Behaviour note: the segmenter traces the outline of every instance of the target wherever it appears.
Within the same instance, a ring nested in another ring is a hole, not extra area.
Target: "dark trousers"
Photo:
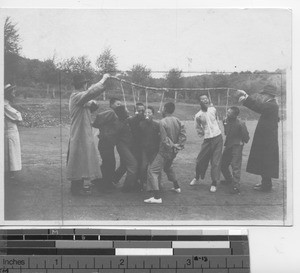
[[[135,182],[139,182],[141,184],[143,183],[144,175],[143,171],[145,166],[143,166],[143,161],[145,160],[144,156],[145,156],[143,152],[142,147],[139,145],[138,145],[134,147],[132,151],[137,163],[137,181]]]
[[[211,165],[211,173],[212,185],[216,186],[217,182],[220,180],[220,165],[222,154],[223,140],[222,135],[218,135],[218,136],[204,140],[202,144],[201,149],[198,155],[196,163],[196,174],[195,178],[198,180],[201,176],[202,180],[205,176],[205,173],[208,166],[209,161]]]
[[[221,161],[221,171],[226,181],[231,182],[233,187],[239,188],[241,173],[242,157],[243,145],[233,145],[232,147],[228,148],[227,147],[224,149]],[[232,171],[232,173],[230,172],[229,167],[231,167]]]
[[[126,165],[124,159],[121,158],[121,155],[120,157],[120,164],[118,168],[116,169],[115,173],[114,182],[117,183],[118,183],[125,174],[126,172]],[[119,154],[120,155],[118,147],[117,149]]]
[[[116,175],[116,179],[126,170],[126,177],[124,183],[124,188],[130,188],[136,186],[138,165],[136,160],[132,152],[131,147],[128,145],[124,143],[120,143],[117,145],[117,149],[120,156],[120,162],[121,170],[117,170]]]
[[[140,171],[140,182],[143,189],[145,185],[146,187],[148,174],[148,169],[150,165],[156,157],[157,153],[150,152],[145,149],[142,149],[142,153]]]
[[[114,182],[115,176],[116,161],[115,156],[114,149],[114,145],[106,141],[103,141],[99,140],[98,148],[99,150],[100,155],[102,159],[101,169],[102,175],[102,182],[103,186],[108,187],[113,187],[112,182]]]

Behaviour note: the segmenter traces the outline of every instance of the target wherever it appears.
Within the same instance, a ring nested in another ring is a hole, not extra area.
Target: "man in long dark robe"
[[[268,84],[256,98],[249,96],[245,91],[241,90],[238,91],[240,96],[239,102],[243,102],[243,105],[261,115],[258,122],[254,135],[246,170],[246,171],[253,174],[260,175],[262,179],[260,184],[255,185],[253,189],[264,192],[269,192],[272,188],[272,178],[279,178],[279,158],[278,135],[279,107],[275,98],[277,93],[276,87]]]

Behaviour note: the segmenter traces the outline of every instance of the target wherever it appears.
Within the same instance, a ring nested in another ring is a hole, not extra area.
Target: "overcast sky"
[[[55,53],[58,60],[75,56],[86,55],[94,62],[104,48],[110,47],[118,62],[118,68],[122,70],[129,70],[134,64],[141,63],[155,71],[166,71],[172,68],[178,68],[185,71],[245,71],[264,70],[273,71],[278,68],[283,69],[291,66],[291,12],[287,10],[275,9],[211,9],[161,10],[157,9],[147,10],[129,10],[53,9],[7,9],[2,13],[3,17],[10,16],[13,22],[17,22],[19,31],[22,41],[22,55],[28,58],[47,59]]]

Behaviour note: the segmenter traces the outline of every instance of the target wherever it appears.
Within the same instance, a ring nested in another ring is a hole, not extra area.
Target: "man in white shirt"
[[[216,108],[212,106],[209,100],[207,95],[200,95],[200,102],[201,110],[196,114],[195,119],[195,128],[199,137],[204,137],[204,140],[202,144],[201,149],[198,155],[196,163],[196,174],[195,178],[191,181],[190,185],[192,186],[198,183],[199,178],[204,179],[205,175],[209,162],[211,163],[211,175],[212,183],[210,189],[211,192],[216,192],[217,183],[219,182],[220,178],[220,163],[222,154],[223,140],[220,128],[218,122],[217,117]]]

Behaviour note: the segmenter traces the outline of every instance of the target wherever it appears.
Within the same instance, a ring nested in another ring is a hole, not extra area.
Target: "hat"
[[[73,77],[73,84],[76,85],[84,83],[89,82],[88,78],[87,80],[84,74],[75,74]]]
[[[15,87],[15,85],[7,84],[4,86],[4,91],[5,93],[8,92],[12,91]]]
[[[271,85],[267,85],[262,89],[264,90],[259,93],[263,94],[267,94],[271,96],[275,96],[273,97],[277,96],[277,90],[275,86]]]

